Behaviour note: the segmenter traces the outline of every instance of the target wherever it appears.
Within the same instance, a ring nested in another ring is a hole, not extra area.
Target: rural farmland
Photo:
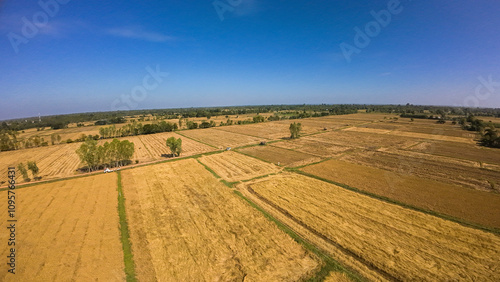
[[[500,1],[250,1],[226,0],[200,1],[138,1],[0,0],[0,29],[4,37],[0,55],[0,281],[109,282],[307,282],[500,281],[500,7]]]
[[[103,173],[104,165],[90,173],[80,169],[88,163],[76,151],[93,145],[104,148],[113,138],[102,138],[0,152],[0,172],[7,176],[7,168],[33,160],[39,166],[38,179],[25,179],[18,173],[19,188],[16,192],[19,221],[17,278],[44,280],[166,281],[235,280],[264,281],[363,281],[452,280],[493,281],[500,277],[498,260],[500,241],[500,155],[495,148],[480,146],[477,135],[461,129],[460,125],[397,118],[394,114],[357,112],[349,115],[304,118],[297,120],[280,120],[153,133],[119,137],[118,141],[135,144],[128,161]],[[181,140],[180,155],[173,155],[167,139]],[[302,127],[296,138],[291,138],[291,122],[300,122]],[[7,196],[8,178],[2,178],[1,193]],[[62,135],[84,129],[65,128],[58,130]],[[2,281],[18,281],[11,276],[4,275]],[[6,257],[10,249],[2,248],[0,254]],[[103,152],[102,161],[114,156]],[[0,203],[0,209],[8,210],[5,201]],[[28,178],[34,178],[32,170],[28,169]],[[62,257],[71,263],[60,263]],[[6,232],[0,240],[7,240]]]
[[[8,268],[7,263],[2,263],[0,269],[0,281],[28,281],[32,280],[45,281],[87,281],[91,280],[118,281],[125,279],[123,268],[123,254],[120,241],[119,222],[117,210],[116,175],[97,175],[77,179],[60,181],[55,184],[51,183],[43,184],[32,187],[16,190],[18,213],[16,248],[18,252],[17,263],[18,267],[15,276],[7,272]],[[8,233],[0,232],[0,240],[7,242]],[[7,257],[8,248],[1,248],[0,253],[3,258]],[[3,223],[8,221],[7,212],[3,212],[0,217]],[[6,201],[0,201],[0,210],[7,211]],[[7,191],[1,191],[2,198],[7,198]]]
[[[250,207],[220,182],[207,170],[194,160],[184,160],[173,163],[169,163],[130,170],[123,173],[124,190],[129,214],[132,247],[137,265],[137,276],[139,280],[227,280],[298,280],[310,276],[320,265],[316,259],[258,212]]]

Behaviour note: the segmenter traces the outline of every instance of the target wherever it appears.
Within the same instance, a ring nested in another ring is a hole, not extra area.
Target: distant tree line
[[[102,138],[114,138],[121,137],[142,135],[158,133],[165,132],[171,132],[178,129],[177,123],[166,122],[166,121],[157,122],[150,124],[143,124],[138,122],[134,120],[132,123],[127,124],[120,128],[118,128],[114,125],[107,127],[103,127],[99,128],[99,133]]]
[[[5,121],[0,124],[0,129],[8,129],[17,131],[32,128],[36,128],[49,127],[55,129],[65,128],[68,124],[73,123],[83,125],[84,122],[92,122],[99,121],[99,125],[116,124],[125,122],[125,117],[132,116],[140,121],[151,120],[159,120],[185,118],[194,118],[207,117],[208,119],[214,116],[237,115],[265,113],[286,112],[294,112],[292,119],[318,116],[342,114],[354,113],[359,110],[363,110],[369,113],[373,112],[407,114],[435,114],[439,109],[452,115],[456,115],[467,116],[471,114],[478,116],[493,116],[500,117],[500,109],[455,107],[435,106],[424,106],[407,104],[405,105],[380,105],[348,104],[332,105],[328,104],[312,105],[301,104],[303,105],[270,105],[223,107],[195,108],[159,109],[105,112],[85,113],[62,115],[46,116],[42,117],[40,122],[38,117],[34,117],[9,120]],[[303,113],[305,112],[310,113],[310,116]]]

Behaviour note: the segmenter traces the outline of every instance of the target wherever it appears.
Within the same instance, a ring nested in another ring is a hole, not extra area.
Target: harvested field
[[[289,124],[280,123],[274,122],[267,122],[263,123],[240,125],[227,126],[221,127],[217,127],[217,130],[225,131],[230,132],[262,138],[267,139],[273,139],[288,138],[290,135]]]
[[[288,149],[292,149],[296,151],[312,155],[319,157],[334,157],[353,149],[353,148],[345,146],[333,144],[327,141],[311,140],[309,136],[293,140],[289,140],[281,142],[273,143],[272,146]]]
[[[215,150],[215,149],[209,146],[184,137],[172,132],[168,132],[164,133],[161,133],[120,138],[122,140],[128,140],[135,143],[135,147],[136,151],[134,155],[134,160],[137,159],[143,162],[164,159],[161,154],[171,154],[170,149],[166,145],[166,139],[173,137],[182,139],[182,151],[181,156],[189,156]]]
[[[491,182],[500,184],[500,171],[482,169],[474,162],[460,160],[443,157],[424,155],[399,150],[390,152],[365,151],[352,154],[347,154],[338,159],[366,166],[383,169],[399,173],[405,175],[414,175],[423,178],[432,179],[446,183],[459,185],[474,189],[492,192]],[[500,186],[497,190],[500,191]]]
[[[138,281],[158,281],[173,280],[196,281],[233,280],[266,281],[296,281],[310,276],[318,270],[318,261],[294,241],[256,210],[243,201],[224,185],[215,179],[213,175],[194,159],[189,159],[123,171],[122,178],[132,245]]]
[[[360,132],[341,130],[343,131],[326,132],[326,133],[309,136],[303,138],[314,142],[318,141],[344,147],[371,149],[384,148],[404,148],[415,145],[423,141],[415,138],[406,137],[383,134]]]
[[[391,135],[401,137],[406,137],[418,139],[427,139],[441,141],[445,141],[467,143],[472,144],[475,142],[471,138],[467,138],[451,136],[444,135],[440,134],[445,132],[437,130],[434,134],[421,133],[406,131],[395,131],[382,129],[359,127],[351,127],[343,130],[347,131],[351,131],[368,133],[381,134]]]
[[[16,166],[22,162],[26,167],[27,161],[36,161],[37,165],[39,168],[39,176],[41,176],[43,180],[74,175],[77,169],[80,165],[80,160],[75,151],[81,145],[76,143],[64,144],[53,146],[25,149],[13,151],[0,152],[0,175],[7,175],[7,170],[9,166]],[[22,177],[18,174],[18,182],[22,182]],[[32,177],[31,172],[29,172],[29,177]]]
[[[427,141],[418,143],[416,146],[409,148],[409,150],[423,153],[439,155],[470,160],[478,162],[481,162],[493,164],[500,164],[500,154],[498,149],[494,149],[490,148],[482,147],[473,144],[469,144],[454,142],[434,142]]]
[[[321,160],[319,157],[304,153],[289,150],[273,146],[284,142],[279,142],[272,145],[260,146],[246,147],[248,148],[238,149],[238,151],[264,160],[276,164],[292,167],[303,165]]]
[[[242,154],[230,151],[228,151],[223,153],[199,157],[199,160],[211,169],[225,180],[233,182],[250,179],[267,174],[278,172],[279,168],[276,166]]]
[[[330,160],[325,162],[303,168],[303,171],[340,183],[405,203],[414,206],[459,218],[466,221],[489,227],[500,228],[500,195],[466,188],[460,186],[405,174],[400,174],[393,172],[337,160]]]
[[[398,121],[396,122],[378,122],[357,126],[360,128],[369,128],[386,130],[393,131],[398,131],[420,133],[424,134],[439,135],[454,137],[469,138],[469,139],[473,138],[477,135],[472,132],[463,130],[457,126],[453,126],[445,124],[436,124],[434,120],[431,124],[425,123],[421,123],[402,121]]]
[[[221,149],[228,147],[235,147],[247,145],[252,144],[256,144],[263,140],[259,138],[251,136],[228,132],[212,128],[207,129],[201,129],[182,131],[181,134],[199,141],[205,143],[212,145]]]
[[[380,201],[339,187],[328,183],[297,174],[282,174],[244,184],[250,189],[246,193],[257,195],[265,207],[277,207],[272,211],[278,211],[287,218],[287,223],[299,225],[309,231],[301,234],[312,240],[321,240],[325,242],[324,246],[330,246],[329,252],[343,262],[356,268],[363,274],[367,273],[355,265],[361,264],[371,271],[370,280],[380,279],[449,281],[460,280],[493,281],[500,277],[500,238],[492,234],[463,226],[449,221]]]
[[[95,176],[74,179],[20,189],[15,191],[18,219],[16,237],[16,275],[7,272],[7,263],[2,263],[0,267],[0,281],[125,281],[123,252],[120,240],[119,222],[117,210],[117,186],[115,174],[103,174]],[[1,258],[7,258],[7,232],[1,231],[0,236],[0,241],[5,242],[0,250]],[[7,223],[7,201],[0,201],[1,221]],[[7,191],[1,191],[1,197],[7,200]]]

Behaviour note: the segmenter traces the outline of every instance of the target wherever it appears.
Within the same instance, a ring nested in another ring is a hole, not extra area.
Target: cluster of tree
[[[87,140],[88,139],[100,140],[100,136],[96,134],[97,135],[93,135],[89,134],[90,135],[81,134],[79,138],[75,139],[75,142],[83,142]],[[66,140],[66,143],[70,143],[74,142],[70,139]],[[69,141],[70,140],[72,141]]]
[[[495,128],[495,124],[488,122],[488,123],[472,115],[470,115],[466,118],[463,117],[458,120],[458,122],[464,130],[482,132],[487,128]]]
[[[26,148],[30,148],[44,146],[48,146],[49,144],[44,138],[37,135],[26,138],[19,138],[19,132],[11,130],[8,131],[4,130],[0,130],[0,151],[8,151],[21,149]],[[55,140],[60,140],[60,136],[55,134],[53,138],[52,134],[50,139],[55,138],[52,144],[54,144]]]
[[[113,117],[109,119],[105,119],[96,121],[94,124],[95,125],[101,125],[118,124],[125,123],[126,121],[126,119],[125,118],[120,116],[121,117]]]
[[[18,172],[22,175],[24,180],[27,181],[31,181],[31,179],[29,177],[28,172],[29,169],[31,172],[34,180],[39,180],[40,178],[38,177],[39,169],[36,163],[36,161],[28,161],[27,164],[28,170],[27,170],[24,164],[23,163],[19,163],[17,167]]]
[[[19,141],[17,138],[18,132],[13,130],[7,130],[4,129],[0,130],[0,151],[6,151],[15,150],[17,149],[19,145]]]
[[[187,121],[186,123],[186,127],[189,129],[194,129],[198,128],[198,123],[191,121]]]
[[[182,142],[181,138],[176,139],[175,137],[171,137],[166,140],[166,146],[169,147],[173,157],[177,156],[181,156],[180,155],[182,151]]]
[[[120,128],[116,128],[115,125],[108,127],[102,127],[99,129],[99,133],[102,138],[113,138],[120,137],[133,136],[147,134],[151,134],[163,132],[171,132],[178,129],[177,123],[173,123],[164,121],[159,122],[155,122],[151,124],[146,124],[138,123],[136,120],[131,123],[127,124]]]
[[[484,146],[495,148],[500,148],[500,135],[496,129],[494,128],[487,128],[482,134],[482,136],[480,140],[480,144]]]
[[[127,140],[120,141],[116,138],[111,142],[105,142],[104,145],[98,146],[96,140],[92,139],[87,139],[76,151],[82,163],[86,165],[86,167],[89,172],[105,167],[112,167],[119,166],[131,163],[131,159],[134,153],[134,143],[130,142]]]
[[[479,133],[481,136],[479,143],[480,145],[495,148],[500,148],[500,137],[496,128],[497,124],[491,122],[486,122],[471,115],[466,118],[459,118],[458,122],[464,130],[480,132]]]
[[[50,135],[51,139],[51,144],[54,145],[55,145],[56,142],[60,143],[61,141],[61,136],[58,134],[54,133]]]
[[[289,128],[291,136],[290,137],[291,139],[295,139],[300,137],[300,132],[302,129],[301,123],[297,123],[293,122],[295,123],[291,123]]]
[[[265,121],[265,117],[260,115],[257,115],[253,117],[253,122],[256,123],[260,123]]]

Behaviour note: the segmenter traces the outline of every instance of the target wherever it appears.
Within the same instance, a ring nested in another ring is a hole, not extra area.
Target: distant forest
[[[267,113],[288,112],[287,118],[291,119],[355,113],[359,110],[366,110],[366,112],[392,113],[401,114],[402,117],[425,118],[434,118],[438,116],[462,116],[466,117],[470,115],[479,116],[500,117],[500,109],[484,108],[470,108],[439,106],[424,106],[407,104],[405,105],[367,105],[351,104],[329,105],[325,104],[317,105],[304,105],[272,105],[196,108],[160,109],[82,113],[61,115],[43,116],[40,122],[38,117],[14,119],[2,121],[0,126],[0,130],[13,130],[17,131],[32,128],[40,128],[49,127],[55,129],[65,128],[70,123],[79,123],[95,121],[97,125],[116,124],[125,122],[124,117],[144,117],[150,115],[158,117],[158,119],[170,119],[217,116]]]

